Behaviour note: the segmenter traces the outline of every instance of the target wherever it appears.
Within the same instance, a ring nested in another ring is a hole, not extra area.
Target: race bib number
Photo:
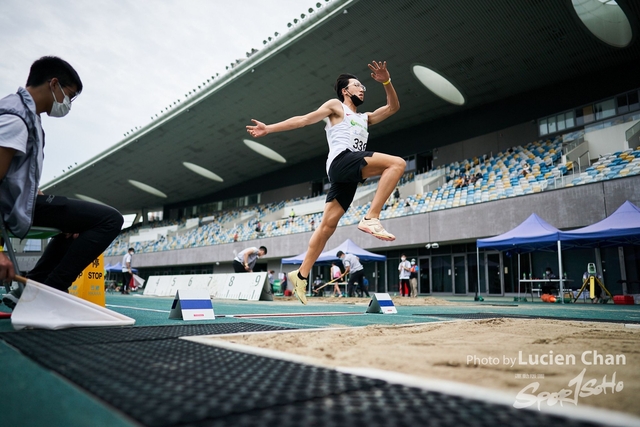
[[[352,146],[354,150],[358,151],[362,151],[366,150],[367,143],[368,137],[368,131],[360,124],[352,120],[351,126],[351,135]]]

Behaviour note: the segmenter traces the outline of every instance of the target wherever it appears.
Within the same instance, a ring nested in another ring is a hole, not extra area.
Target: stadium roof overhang
[[[252,188],[268,189],[270,176],[278,185],[322,178],[323,160],[327,152],[323,123],[286,133],[269,135],[256,141],[280,155],[280,159],[269,158],[251,149],[243,140],[250,139],[244,127],[254,118],[269,123],[309,112],[334,95],[333,82],[342,71],[357,74],[368,89],[362,110],[371,111],[384,103],[384,89],[370,78],[367,64],[373,60],[387,60],[402,109],[390,119],[374,128],[370,140],[375,148],[394,154],[408,154],[435,142],[414,137],[391,142],[389,136],[401,136],[408,129],[430,128],[441,121],[461,136],[460,129],[482,121],[482,111],[509,100],[502,108],[511,111],[537,104],[536,113],[552,114],[557,105],[575,106],[575,101],[562,94],[564,104],[557,104],[552,94],[541,98],[541,89],[560,90],[578,81],[574,99],[604,83],[622,91],[637,85],[637,66],[640,62],[640,45],[637,40],[640,3],[629,0],[617,0],[629,20],[633,39],[624,47],[613,47],[592,34],[578,17],[571,1],[509,1],[505,0],[440,2],[405,0],[332,1],[325,3],[298,25],[176,107],[101,154],[43,186],[44,190],[71,197],[87,196],[118,208],[123,213],[199,200],[218,200],[216,196],[253,194]],[[423,65],[445,76],[464,99],[464,103],[450,103],[425,88],[418,80],[414,65]],[[146,185],[160,191],[153,195],[135,183]],[[520,116],[532,120],[538,117],[529,112]],[[203,168],[215,174],[205,178]]]

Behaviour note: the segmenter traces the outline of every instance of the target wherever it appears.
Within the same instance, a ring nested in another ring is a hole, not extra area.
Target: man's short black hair
[[[344,255],[344,252],[342,251],[338,251],[336,255],[339,259],[342,255]]]
[[[260,246],[259,249],[263,251],[266,256],[267,253],[268,252],[266,247],[264,246]]]
[[[359,80],[356,76],[352,74],[345,73],[339,75],[337,79],[334,87],[336,91],[338,97],[341,102],[345,101],[342,93],[342,89],[346,88],[349,84],[349,79],[354,79]]]
[[[131,247],[131,248],[128,249],[128,253],[129,252],[133,251],[135,254],[135,249]]]
[[[50,80],[55,77],[60,81],[61,86],[68,87],[75,85],[77,94],[81,93],[83,86],[79,76],[73,67],[67,62],[58,57],[52,56],[44,56],[37,60],[32,64],[26,85],[33,87],[38,86]]]

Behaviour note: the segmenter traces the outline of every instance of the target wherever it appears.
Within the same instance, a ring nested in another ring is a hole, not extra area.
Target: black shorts
[[[364,151],[352,152],[346,149],[334,159],[331,164],[328,175],[331,186],[326,198],[327,203],[335,199],[346,212],[354,198],[358,183],[364,182],[362,175],[362,170],[367,164],[365,157],[371,157],[374,153],[371,151]]]

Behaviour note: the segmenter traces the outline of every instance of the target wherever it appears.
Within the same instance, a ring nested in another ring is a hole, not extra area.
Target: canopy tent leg
[[[483,301],[482,297],[479,297],[480,277],[480,264],[479,247],[477,246],[477,274],[477,281],[475,294],[474,301]]]
[[[564,284],[562,260],[562,254],[561,241],[559,240],[557,241],[558,255],[558,260],[559,268],[558,266],[559,276],[559,284],[561,303],[564,304]]]
[[[521,301],[520,296],[520,284],[521,266],[521,255],[518,251],[518,274],[517,278],[518,288],[518,302],[520,302]]]

